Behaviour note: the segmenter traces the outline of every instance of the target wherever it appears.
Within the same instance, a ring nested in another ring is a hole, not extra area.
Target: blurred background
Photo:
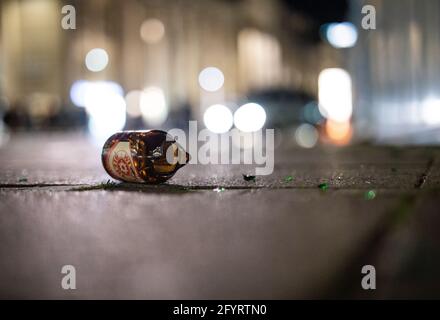
[[[361,142],[396,144],[435,144],[440,142],[440,92],[438,86],[440,73],[438,60],[440,56],[440,0],[336,0],[332,1],[268,0],[92,0],[0,0],[0,147],[15,132],[84,131],[98,142],[121,129],[187,128],[189,120],[199,120],[199,128],[204,126],[215,133],[223,133],[235,127],[244,132],[251,132],[267,127],[290,137],[288,141],[304,148],[311,148],[319,144],[344,145]],[[372,4],[376,11],[376,30],[362,29],[362,7]],[[70,15],[75,17],[66,22],[71,28],[62,28],[62,20]]]

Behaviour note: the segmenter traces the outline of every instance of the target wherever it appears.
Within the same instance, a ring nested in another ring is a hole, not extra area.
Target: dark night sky
[[[301,13],[312,21],[312,28],[305,33],[301,35],[302,39],[307,42],[315,43],[321,41],[320,34],[320,29],[321,25],[331,22],[340,22],[346,19],[348,8],[348,0],[283,0],[286,5],[290,10]]]
[[[290,9],[293,10],[298,11],[313,19],[317,24],[321,24],[329,22],[335,22],[344,20],[348,9],[348,5],[347,0],[283,0]]]

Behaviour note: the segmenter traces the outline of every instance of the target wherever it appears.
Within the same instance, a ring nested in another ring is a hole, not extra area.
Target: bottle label
[[[131,182],[145,182],[138,174],[136,169],[131,155],[130,144],[128,141],[122,141],[115,144],[109,151],[106,158],[106,167],[111,175],[116,178],[124,181]]]

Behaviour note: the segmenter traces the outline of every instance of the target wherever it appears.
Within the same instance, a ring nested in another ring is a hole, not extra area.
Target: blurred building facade
[[[60,108],[74,108],[68,94],[72,85],[76,80],[110,80],[119,83],[126,93],[132,90],[140,90],[152,86],[162,89],[171,111],[183,105],[191,105],[193,118],[200,119],[207,105],[224,101],[231,101],[253,90],[278,87],[302,91],[316,96],[318,74],[323,68],[341,66],[341,55],[324,43],[308,43],[298,35],[309,27],[309,21],[299,14],[286,10],[282,1],[251,0],[166,0],[95,0],[91,1],[73,0],[2,0],[1,5],[0,71],[1,79],[1,95],[11,108],[23,108],[25,112],[37,115],[58,112]],[[198,78],[200,71],[209,66],[215,66],[223,72],[225,80],[223,88],[216,92],[206,92],[199,87]],[[84,60],[87,53],[94,48],[102,48],[107,51],[109,58],[108,66],[100,72],[92,72],[85,67]],[[65,5],[73,5],[76,10],[76,30],[61,29],[61,8]]]
[[[440,36],[438,31],[440,27],[440,2],[436,0],[351,0],[351,18],[359,28],[359,37],[357,45],[349,51],[350,68],[354,85],[354,120],[359,137],[373,139],[381,142],[424,143],[440,142],[440,90],[439,85],[440,69]],[[362,15],[361,10],[364,5],[373,5],[376,10],[376,30],[365,30],[361,28]]]

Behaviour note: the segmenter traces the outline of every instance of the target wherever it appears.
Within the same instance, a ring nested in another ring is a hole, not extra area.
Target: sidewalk
[[[85,137],[75,134],[15,136],[0,152],[0,298],[86,298],[194,299],[325,298],[439,298],[440,238],[439,194],[440,186],[440,148],[402,148],[358,146],[342,149],[334,148],[300,149],[289,146],[276,151],[274,174],[258,178],[255,182],[243,180],[242,174],[248,172],[245,166],[215,166],[189,165],[183,168],[166,185],[154,186],[106,183],[110,178],[102,168],[99,149],[92,146]],[[361,267],[367,264],[376,266],[377,290],[365,292],[361,287]],[[77,290],[61,289],[61,267],[68,264],[75,266],[77,273]],[[326,191],[317,187],[322,183],[329,184]],[[212,191],[221,186],[225,191]]]

